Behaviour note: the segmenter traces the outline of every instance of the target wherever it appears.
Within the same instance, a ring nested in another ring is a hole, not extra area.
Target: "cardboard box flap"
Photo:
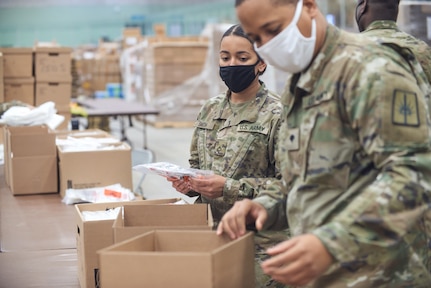
[[[233,240],[224,235],[218,236],[215,231],[163,230],[155,230],[137,236],[98,251],[100,265],[101,285],[106,288],[127,286],[128,287],[149,287],[158,288],[173,287],[244,288],[254,287],[254,242],[253,233],[249,232],[240,238]],[[190,274],[190,267],[193,267],[193,275]]]
[[[34,81],[34,77],[27,77],[15,78],[11,78],[5,77],[4,80],[4,84],[20,85],[21,84],[33,84],[35,80]]]
[[[137,251],[141,253],[150,252],[179,252],[212,253],[222,246],[232,244],[233,246],[235,242],[230,239],[226,234],[218,237],[214,237],[215,232],[206,230],[173,230],[153,230],[134,237],[122,242],[113,245],[107,248],[112,251],[126,251],[130,252]],[[142,236],[147,236],[137,241],[133,241],[133,239],[137,239]]]
[[[0,48],[0,53],[1,51],[4,55],[11,54],[31,54],[33,53],[33,49],[31,48],[11,47],[7,47],[9,48]]]
[[[72,48],[68,47],[35,47],[34,49],[35,53],[51,53],[55,54],[56,53],[70,53],[74,50]],[[54,55],[53,55],[51,56],[56,56]]]
[[[49,130],[48,126],[44,125],[39,125],[35,126],[5,126],[5,127],[9,132],[10,133],[14,135],[25,135],[44,134],[48,134]]]
[[[65,77],[61,80],[52,81],[48,79],[43,79],[39,81],[37,81],[38,85],[40,83],[43,83],[51,85],[58,85],[62,83],[71,83],[73,79],[71,74],[70,76],[68,75],[69,76]]]
[[[206,204],[194,204],[192,205],[184,204],[182,205],[149,205],[144,207],[132,206],[123,207],[123,213],[124,225],[125,227],[132,226],[183,226],[204,225],[208,225],[208,220],[209,206]]]
[[[127,202],[117,202],[95,203],[91,203],[75,204],[76,215],[78,216],[78,221],[85,222],[82,216],[82,211],[102,211],[112,209],[123,206],[134,205],[150,205],[165,204],[178,202],[181,198],[167,198],[163,199],[158,199],[142,200]]]

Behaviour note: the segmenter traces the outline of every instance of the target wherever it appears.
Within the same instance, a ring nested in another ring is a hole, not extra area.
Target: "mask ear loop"
[[[289,26],[293,25],[297,25],[298,22],[302,11],[303,5],[303,0],[299,0],[297,4],[295,12],[294,17],[289,25]]]

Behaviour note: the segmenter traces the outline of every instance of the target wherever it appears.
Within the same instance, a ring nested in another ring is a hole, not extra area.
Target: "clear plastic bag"
[[[178,165],[167,162],[153,162],[155,163],[150,163],[137,165],[133,167],[133,170],[141,172],[145,174],[152,173],[165,177],[176,178],[183,179],[189,177],[195,177],[199,175],[212,175],[215,173],[210,170],[204,170],[189,168],[185,168]]]

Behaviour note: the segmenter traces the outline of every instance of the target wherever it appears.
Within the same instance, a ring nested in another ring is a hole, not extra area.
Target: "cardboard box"
[[[71,75],[72,49],[67,47],[35,47],[35,62],[34,60],[35,68],[35,77],[37,82],[45,81],[54,82],[71,82]]]
[[[70,110],[69,106],[71,101],[72,90],[72,86],[71,82],[36,82],[35,89],[35,106],[38,106],[48,101],[51,101],[55,103],[55,107],[57,111],[68,111]]]
[[[143,40],[143,38],[140,27],[128,27],[123,29],[122,43],[123,49],[129,47],[130,47],[139,43]]]
[[[88,151],[67,151],[57,144],[60,188],[59,191],[62,198],[65,196],[65,192],[67,188],[80,189],[106,186],[118,183],[123,187],[133,191],[132,177],[131,148],[127,143],[119,141],[116,143],[112,144],[110,150],[105,149]],[[106,137],[115,138],[106,133],[98,135],[101,137]],[[66,137],[64,136],[56,136],[59,137]]]
[[[5,125],[4,124],[0,124],[0,145],[2,145],[3,144],[4,146],[4,132],[5,134],[4,129]],[[4,151],[3,152],[4,154]]]
[[[153,64],[204,64],[207,58],[208,43],[204,42],[162,42],[158,43],[154,43],[147,49],[145,51],[146,62]]]
[[[182,65],[174,64],[158,64],[154,66],[154,78],[157,84],[180,84],[184,82],[190,78],[197,75],[201,72],[203,68],[203,64],[197,63],[199,64],[180,64]],[[150,77],[152,75],[147,75]]]
[[[92,75],[91,84],[91,89],[94,91],[105,91],[106,89],[106,85],[109,83],[122,83],[122,81],[121,74],[94,74]]]
[[[42,125],[40,126],[18,126],[14,127],[8,126],[5,127],[5,142],[8,142],[5,146],[5,170],[7,170],[7,182],[13,195],[55,193],[58,191],[57,158],[55,140],[55,135],[49,131],[47,126]]]
[[[127,205],[138,205],[136,206],[173,203],[178,201],[181,199],[173,198],[167,199],[145,200],[139,201],[123,202],[101,203],[79,204],[75,205],[76,214],[77,232],[76,238],[77,244],[78,268],[78,275],[81,288],[93,288],[100,287],[99,282],[99,268],[97,251],[114,244],[112,227],[114,219],[99,220],[95,221],[86,220],[83,214],[86,211],[104,211]]]
[[[214,224],[209,204],[195,204],[193,205],[167,205],[161,206],[151,205],[145,206],[145,208],[133,206],[126,206],[122,208],[122,212],[118,215],[113,224],[114,242],[117,243],[126,240],[143,233],[158,229],[174,229],[205,230],[211,230]]]
[[[33,76],[33,52],[32,48],[0,48],[0,52],[3,54],[4,60],[4,77],[7,78],[11,77],[16,78],[25,78]]]
[[[0,103],[4,102],[4,79],[3,81],[4,75],[4,67],[4,58],[2,53],[0,51]]]
[[[10,102],[14,100],[19,101],[34,106],[34,77],[30,77],[26,78],[4,78],[4,102]]]
[[[120,55],[104,55],[102,56],[94,59],[93,65],[92,68],[92,74],[114,74],[121,75],[120,59]]]
[[[102,288],[109,288],[126,287],[131,288],[140,287],[163,288],[169,287],[184,288],[196,287],[203,288],[247,288],[254,287],[255,276],[254,269],[254,248],[253,233],[249,232],[236,240],[231,240],[225,235],[217,236],[215,231],[165,230],[161,231],[155,230],[103,249],[98,252],[100,264],[100,277]]]
[[[0,82],[0,103],[5,102],[4,96],[4,92],[5,86],[4,88],[4,83],[1,79]]]
[[[9,153],[9,146],[8,141],[6,141],[8,133],[7,128],[6,130],[7,125],[3,125],[2,128],[1,135],[2,133],[3,143],[3,153],[4,167],[4,171],[5,183],[7,187],[10,187],[9,178],[9,157],[7,157]]]

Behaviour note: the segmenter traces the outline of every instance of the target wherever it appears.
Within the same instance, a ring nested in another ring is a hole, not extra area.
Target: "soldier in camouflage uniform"
[[[411,73],[409,63],[393,49],[377,44],[365,36],[344,32],[329,24],[318,8],[315,0],[236,0],[236,11],[243,28],[255,42],[256,51],[268,63],[291,73],[281,100],[284,106],[276,157],[280,160],[283,179],[288,191],[284,202],[265,191],[255,199],[238,201],[223,217],[217,229],[218,234],[227,233],[232,239],[244,234],[246,225],[254,222],[258,230],[290,228],[292,238],[266,251],[271,257],[262,263],[263,270],[277,281],[291,285],[320,288],[335,287],[369,288],[384,287],[431,287],[431,181],[430,118],[424,93],[429,93],[426,86],[420,87]]]
[[[267,89],[263,82],[259,81],[259,75],[265,71],[266,65],[254,51],[252,43],[246,36],[239,25],[234,25],[224,33],[220,46],[220,75],[228,87],[228,91],[210,99],[203,105],[197,119],[190,149],[191,156],[189,160],[191,168],[207,170],[212,170],[215,175],[198,178],[192,178],[187,181],[179,179],[169,179],[177,191],[192,196],[199,196],[197,202],[209,203],[211,208],[216,227],[223,214],[231,208],[235,201],[247,198],[252,199],[263,191],[272,191],[282,200],[283,187],[279,170],[274,155],[274,150],[277,139],[281,109],[280,97]],[[260,264],[266,256],[265,252],[267,248],[287,239],[288,231],[258,232],[255,236],[256,256],[256,287],[286,287],[276,282],[262,272]]]
[[[362,34],[371,37],[375,40],[385,43],[394,43],[401,47],[404,47],[410,49],[418,60],[427,78],[429,83],[431,83],[431,47],[425,42],[407,33],[400,30],[396,23],[398,14],[399,0],[358,0],[356,10],[356,20],[359,29]]]

